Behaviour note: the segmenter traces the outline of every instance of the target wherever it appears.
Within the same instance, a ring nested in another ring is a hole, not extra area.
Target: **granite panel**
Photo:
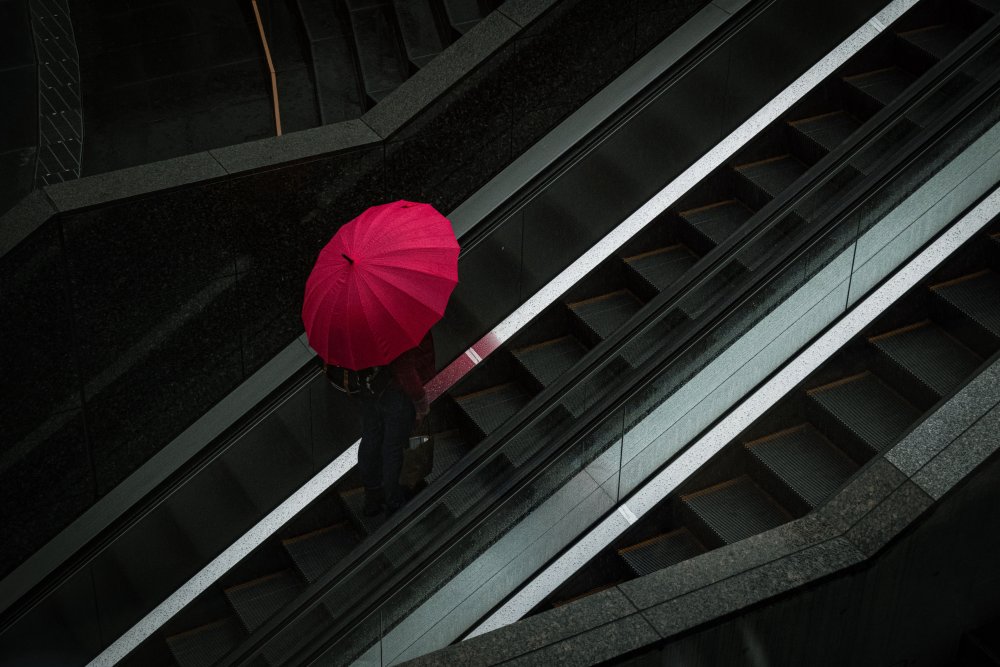
[[[569,640],[554,644],[506,662],[507,665],[557,665],[578,666],[604,664],[608,660],[657,641],[660,637],[650,624],[639,614],[634,614],[576,636]],[[484,656],[486,665],[491,658]]]
[[[616,587],[587,597],[577,602],[537,615],[518,623],[505,626],[495,631],[461,642],[455,646],[420,657],[408,663],[416,667],[438,665],[480,665],[484,660],[505,661],[567,639],[587,630],[602,629],[617,620],[630,617],[636,612],[635,608]]]
[[[426,113],[430,105],[454,104],[459,98],[452,87],[471,72],[473,77],[482,77],[478,70],[472,71],[478,67],[485,67],[496,75],[499,71],[492,66],[492,59],[499,55],[503,57],[502,49],[517,32],[519,28],[502,14],[493,12],[480,22],[468,33],[398,87],[386,98],[362,116],[362,120],[383,138],[393,137],[407,123]],[[434,99],[441,95],[452,101],[444,102]],[[491,107],[482,106],[480,114]],[[498,98],[489,101],[496,105]]]
[[[852,478],[839,492],[817,511],[818,516],[841,531],[847,530],[889,497],[898,488],[905,482],[906,476],[882,458],[876,458]]]
[[[884,454],[885,459],[907,475],[912,476],[1000,400],[997,388],[1000,384],[1000,362],[996,362],[974,378],[951,399],[929,416],[915,428],[900,442]]]
[[[637,0],[636,37],[636,55],[644,53],[650,48],[661,41],[669,34],[705,6],[709,4],[708,0]]]
[[[455,174],[463,174],[478,187],[510,160],[508,137],[512,122],[508,102],[511,96],[512,77],[509,72],[512,48],[504,47],[501,51],[445,95],[440,98],[414,121],[398,132],[386,146],[385,160],[387,197],[393,199],[404,198],[432,203],[445,213],[469,193],[448,191],[448,178]],[[478,151],[489,151],[490,159],[482,159]],[[494,156],[498,154],[502,159],[498,165]]]
[[[640,610],[650,608],[669,600],[715,584],[726,579],[837,536],[838,532],[813,514],[736,543],[719,548],[651,574],[620,584],[619,588]]]
[[[128,366],[131,359],[152,352],[168,337],[177,334],[192,321],[203,336],[207,329],[200,322],[214,317],[217,328],[206,341],[190,337],[184,344],[194,350],[205,344],[223,346],[234,321],[225,319],[234,313],[213,312],[214,304],[234,287],[233,221],[218,213],[225,205],[213,197],[211,186],[201,186],[74,215],[63,220],[78,345],[81,350],[81,369],[89,383],[113,366]]]
[[[0,216],[0,259],[38,228],[39,228],[55,214],[55,209],[43,190],[35,190],[22,197]]]
[[[304,131],[211,150],[210,152],[228,173],[248,171],[314,157],[329,153],[359,148],[374,149],[380,137],[361,119],[353,119]]]
[[[480,144],[471,146],[469,154],[477,156],[475,161],[466,160],[459,164],[452,165],[441,173],[437,173],[424,184],[417,185],[415,193],[435,202],[440,211],[452,211],[463,201],[477,191],[480,186],[498,173],[509,164],[513,156],[510,133],[502,131],[483,136]]]
[[[207,153],[198,153],[182,157],[46,186],[45,191],[59,211],[70,211],[164,190],[223,176],[226,171]],[[183,211],[186,215],[189,209],[184,207]]]
[[[285,279],[282,283],[285,287],[284,292],[277,290],[271,293],[284,300],[276,305],[273,312],[269,313],[271,319],[264,319],[261,311],[252,307],[242,311],[241,318],[247,324],[241,333],[243,352],[243,363],[244,373],[247,377],[261,367],[298,335],[302,334],[303,326],[300,315],[300,305],[296,305],[302,297],[301,281]],[[241,286],[241,297],[244,303],[257,297],[249,283]]]
[[[863,517],[845,533],[845,537],[849,540],[863,553],[869,556],[880,550],[900,532],[908,526],[932,504],[933,500],[911,481],[906,480],[870,512]]]
[[[550,106],[577,105],[596,91],[626,67],[634,58],[635,35],[633,14],[615,11],[602,21],[563,25],[559,29],[529,36],[530,29],[516,39],[516,76],[512,104],[516,118],[532,110]]]
[[[935,500],[940,499],[955,485],[977,468],[985,460],[995,453],[1000,444],[1000,440],[997,436],[1000,431],[1000,407],[995,407],[985,415],[916,473],[911,479]]]
[[[5,446],[0,465],[0,522],[4,527],[4,547],[0,552],[0,577],[4,576],[60,531],[94,502],[94,482],[87,444],[82,410],[49,415],[47,422],[29,436],[16,442],[16,451]]]
[[[566,104],[559,106],[548,106],[532,110],[527,110],[519,116],[511,131],[511,156],[518,156],[525,152],[529,147],[544,136],[562,120],[576,109],[573,105]]]
[[[520,26],[524,27],[536,20],[551,8],[559,3],[559,0],[507,0],[496,10]]]
[[[807,548],[765,565],[645,610],[641,613],[664,638],[693,628],[705,622],[736,611],[824,576],[830,575],[859,562],[864,558],[850,542],[840,537]]]
[[[163,447],[242,381],[241,353],[236,351],[220,356],[214,365],[197,366],[197,361],[189,367],[172,364],[136,369],[122,378],[119,385],[88,400],[88,426],[94,449],[94,457],[98,480],[98,494],[102,496]]]
[[[67,297],[64,258],[57,224],[50,224],[33,233],[0,261],[0,311],[3,321],[15,326],[5,325],[0,330],[0,353],[3,359],[3,380],[0,384],[0,421],[3,425],[2,450],[7,450],[44,424],[51,414],[71,411],[80,407],[78,368],[72,344],[73,339],[70,303]]]
[[[630,21],[634,19],[637,0],[564,0],[557,4],[524,29],[521,34],[527,37],[556,33],[578,27],[583,24],[597,24],[608,21]]]

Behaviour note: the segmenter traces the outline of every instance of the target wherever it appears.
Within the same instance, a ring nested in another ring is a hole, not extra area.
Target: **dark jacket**
[[[393,380],[415,404],[418,415],[426,414],[428,407],[424,386],[435,374],[435,359],[434,346],[432,334],[428,332],[418,346],[405,352],[390,364],[393,374]]]

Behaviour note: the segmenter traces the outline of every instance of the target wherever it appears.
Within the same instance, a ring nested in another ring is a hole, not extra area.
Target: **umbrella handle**
[[[341,253],[342,257],[344,257],[349,263],[353,265],[354,261],[351,257],[344,253]]]

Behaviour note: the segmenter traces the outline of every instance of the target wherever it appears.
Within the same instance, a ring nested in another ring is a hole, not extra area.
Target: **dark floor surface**
[[[37,81],[30,23],[26,0],[0,0],[0,26],[4,27],[5,38],[0,40],[0,88],[3,92],[3,101],[0,105],[0,214],[31,190],[34,175],[34,160],[37,144]]]
[[[164,0],[71,0],[83,85],[85,132],[83,167],[84,176],[267,137],[275,133],[269,77],[250,1],[210,0],[195,2]],[[318,125],[304,40],[293,3],[286,0],[260,0],[278,80],[285,133]]]

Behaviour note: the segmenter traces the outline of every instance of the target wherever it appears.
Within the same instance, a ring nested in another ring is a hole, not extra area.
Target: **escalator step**
[[[363,515],[364,493],[364,489],[360,487],[339,492],[343,504],[349,516],[361,532],[366,535],[372,534],[385,520],[384,512],[372,517]]]
[[[584,592],[584,593],[566,599],[554,600],[551,602],[553,608],[558,608],[579,600],[612,588],[618,585],[623,580],[620,580],[600,585]]]
[[[752,480],[746,475],[681,497],[681,501],[715,537],[724,544],[730,544],[770,529],[789,521],[792,517]]]
[[[403,42],[408,58],[417,68],[421,68],[440,53],[446,47],[438,31],[432,8],[429,0],[394,0],[393,3]]]
[[[749,219],[752,215],[752,211],[743,203],[735,200],[728,200],[681,212],[680,217],[688,223],[692,229],[711,242],[714,247],[721,244]]]
[[[846,141],[850,135],[860,127],[860,123],[844,111],[837,111],[789,122],[790,127],[805,138],[822,148],[826,153],[831,152]]]
[[[939,62],[943,59],[964,41],[966,35],[956,26],[948,24],[929,26],[896,34],[898,37]]]
[[[847,84],[869,99],[875,101],[880,108],[886,106],[902,93],[914,80],[913,76],[898,67],[890,67],[843,78]]]
[[[237,614],[247,632],[253,632],[286,604],[296,597],[305,587],[297,575],[289,569],[226,589],[225,594],[229,602]]]
[[[346,20],[342,19],[329,0],[297,0],[302,23],[311,42],[310,46],[312,61],[315,72],[317,96],[324,124],[357,118],[364,112],[357,72],[354,67],[344,67],[343,63],[353,63],[352,47]]]
[[[487,436],[527,404],[530,398],[529,394],[523,387],[516,383],[508,383],[455,398],[455,401],[459,408],[474,425],[483,436]]]
[[[181,667],[208,667],[221,659],[239,644],[247,636],[235,618],[228,618],[166,638],[168,647],[176,663]]]
[[[632,272],[655,292],[661,292],[671,285],[685,273],[697,260],[697,256],[684,245],[679,244],[624,258],[624,260],[630,271]]]
[[[982,362],[978,356],[929,320],[870,338],[869,342],[894,365],[906,373],[907,379],[917,382],[932,391],[938,399],[948,394],[960,384]]]
[[[317,530],[282,541],[283,546],[305,580],[310,583],[317,579],[344,558],[358,542],[356,534],[347,525],[339,524]]]
[[[783,155],[742,165],[735,166],[735,171],[770,199],[775,197],[785,190],[797,179],[807,171],[807,167],[799,160],[792,155]]]
[[[392,23],[392,10],[387,1],[359,0],[347,0],[356,48],[366,92],[373,101],[379,101],[400,85],[409,76],[401,60]]]
[[[457,430],[434,434],[433,464],[431,472],[424,480],[429,484],[436,480],[462,458],[467,451],[465,443],[459,432]]]
[[[935,285],[930,288],[937,301],[953,313],[958,314],[974,326],[978,335],[984,339],[984,346],[994,347],[1000,344],[1000,275],[989,270],[985,270],[953,280]],[[982,353],[983,349],[976,349]]]
[[[689,530],[684,528],[657,536],[645,541],[619,550],[619,554],[631,571],[637,576],[643,576],[691,558],[705,552],[705,548],[694,536]]]
[[[560,338],[517,349],[512,352],[514,356],[525,370],[543,387],[547,386],[568,370],[585,355],[586,349],[578,340],[570,335]]]
[[[919,411],[870,372],[865,372],[807,391],[807,396],[819,410],[865,449],[865,453],[869,456],[883,451],[895,443],[904,430],[919,417]],[[828,437],[835,442],[839,441],[828,432]]]
[[[641,303],[627,289],[614,292],[571,304],[568,306],[587,332],[591,333],[594,343],[607,338],[630,319],[641,307]]]
[[[811,424],[803,424],[744,444],[748,452],[776,478],[787,487],[810,508],[815,508],[840,487],[858,467],[854,462],[825,438]]]

